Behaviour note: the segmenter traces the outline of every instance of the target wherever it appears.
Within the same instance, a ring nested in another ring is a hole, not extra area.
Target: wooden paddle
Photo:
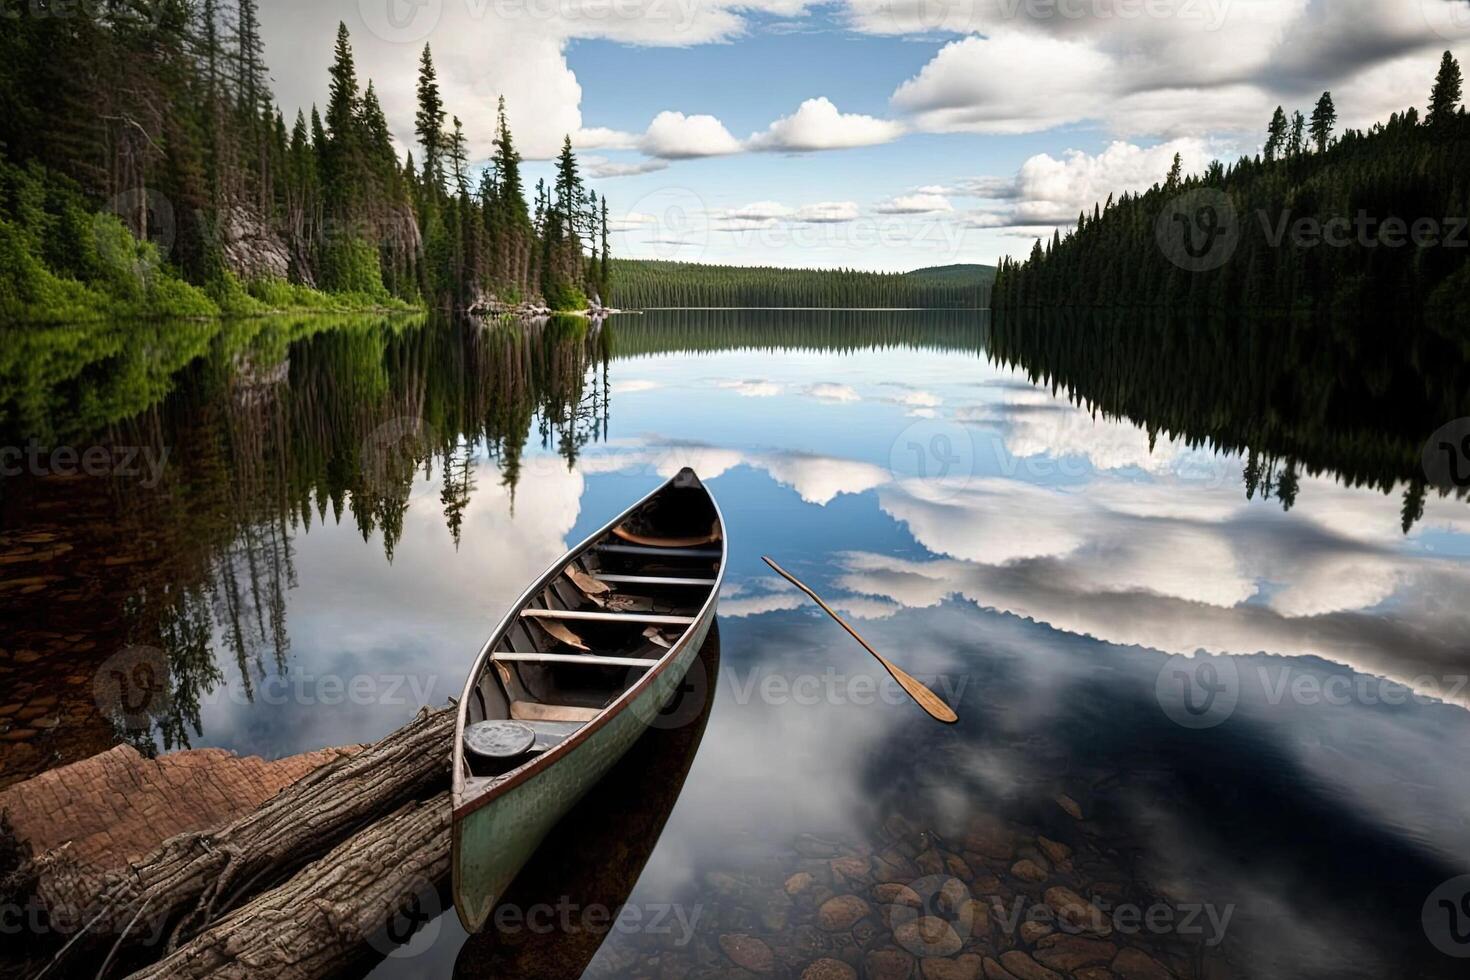
[[[924,685],[873,649],[864,639],[811,589],[768,556],[762,556],[762,560],[775,571],[811,598],[833,619],[841,626],[880,663],[921,708],[937,720],[950,724],[957,722],[957,715],[947,704]]]

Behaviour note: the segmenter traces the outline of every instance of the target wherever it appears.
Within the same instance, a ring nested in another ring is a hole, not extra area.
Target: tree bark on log
[[[168,924],[174,924],[167,950],[227,913],[241,901],[268,888],[335,847],[365,826],[378,822],[381,815],[444,790],[448,784],[450,748],[454,724],[453,708],[423,709],[412,722],[355,755],[323,766],[252,811],[214,830],[178,835],[129,868],[108,873],[94,902],[86,909],[51,908],[53,917],[87,924],[88,938],[70,949],[96,948],[98,940],[115,938],[115,951],[159,940]],[[64,880],[64,869],[51,868],[53,877]]]
[[[130,980],[253,980],[258,977],[306,980],[336,973],[374,954],[386,955],[406,939],[414,927],[430,921],[443,909],[438,895],[450,868],[452,809],[447,790],[423,802],[411,803],[354,835],[278,887],[261,894],[219,920],[159,962],[131,975]]]

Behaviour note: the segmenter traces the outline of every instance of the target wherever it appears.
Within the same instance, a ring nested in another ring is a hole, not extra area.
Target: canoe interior
[[[497,777],[535,762],[535,757],[570,737],[664,659],[698,617],[717,581],[724,548],[717,509],[696,476],[686,470],[607,531],[564,560],[545,585],[528,598],[490,648],[491,654],[469,690],[463,719],[466,727],[485,720],[511,719],[530,727],[537,735],[529,755],[507,760],[486,758],[462,750],[462,776],[471,781]],[[658,546],[659,541],[679,542],[678,546]]]

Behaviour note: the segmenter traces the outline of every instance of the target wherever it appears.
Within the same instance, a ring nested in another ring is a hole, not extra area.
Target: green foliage
[[[560,301],[607,291],[607,218],[584,188],[568,143],[561,159],[554,212],[543,210],[533,225],[502,100],[490,163],[480,178],[470,172],[470,138],[459,121],[445,134],[446,111],[427,46],[419,66],[417,130],[423,146],[423,172],[397,158],[383,106],[372,80],[360,76],[347,26],[339,23],[323,108],[298,113],[292,127],[272,103],[257,0],[166,2],[158,23],[146,23],[139,5],[109,5],[107,16],[62,18],[22,4],[0,36],[0,157],[11,162],[0,176],[0,217],[9,222],[6,246],[37,261],[15,264],[7,273],[7,309],[15,315],[58,317],[93,305],[97,297],[61,284],[68,279],[97,290],[121,310],[172,309],[250,315],[282,308],[365,301],[375,307],[422,300],[443,308],[469,308],[490,295],[535,299],[552,282]],[[325,301],[276,285],[241,282],[258,247],[286,257],[292,283],[318,283],[339,296]],[[95,213],[120,189],[148,203],[121,215],[121,224],[98,225]],[[127,246],[118,229],[144,239],[160,225],[169,232],[167,255]],[[203,289],[191,292],[172,283],[181,278]]]
[[[922,308],[983,308],[988,305],[989,287],[995,271],[991,266],[955,265],[902,273],[877,273],[843,269],[825,270],[729,266],[677,262],[613,259],[611,265],[619,305],[629,308],[724,307],[850,308],[857,307]]]
[[[587,309],[590,304],[587,295],[576,285],[566,282],[556,282],[546,291],[545,298],[548,307],[554,311],[575,311]]]
[[[321,254],[320,273],[322,285],[330,291],[358,293],[388,299],[383,284],[377,249],[370,243],[361,239],[350,238],[330,243],[324,247]]]

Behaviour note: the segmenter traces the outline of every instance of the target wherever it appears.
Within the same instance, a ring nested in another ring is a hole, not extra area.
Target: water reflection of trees
[[[985,348],[985,319],[974,311],[926,311],[774,310],[653,310],[642,315],[618,317],[611,352],[614,357],[744,350],[778,351],[807,350],[835,353],[894,348],[955,351],[979,355]]]
[[[1158,314],[1087,314],[1052,311],[993,315],[989,351],[995,362],[1024,370],[1033,382],[1061,392],[1081,408],[1133,423],[1150,434],[1246,456],[1243,478],[1246,495],[1277,499],[1287,510],[1295,504],[1301,475],[1330,475],[1349,485],[1402,493],[1403,528],[1406,533],[1422,515],[1426,489],[1421,454],[1425,440],[1444,423],[1470,414],[1470,368],[1461,349],[1429,326],[1391,321],[1241,316],[1183,322]]]
[[[226,679],[218,665],[231,660],[244,697],[252,698],[259,682],[288,668],[287,595],[296,584],[292,539],[317,521],[352,522],[367,541],[377,534],[390,561],[401,537],[411,494],[419,479],[439,481],[444,518],[457,543],[487,457],[503,485],[513,490],[531,434],[573,464],[581,448],[607,431],[606,338],[599,326],[580,319],[533,322],[407,322],[358,319],[307,324],[222,325],[192,357],[168,355],[168,372],[131,347],[67,337],[41,366],[4,380],[1,423],[12,438],[137,447],[168,456],[157,487],[121,477],[87,482],[83,492],[111,497],[104,510],[111,523],[75,561],[103,565],[108,611],[94,611],[96,624],[120,624],[100,646],[151,645],[167,650],[171,699],[154,725],[165,748],[185,745],[200,728],[200,700]],[[97,373],[124,372],[137,384],[109,384],[77,400]],[[148,733],[117,731],[117,737],[142,745],[152,740]],[[37,477],[35,495],[49,491]]]

